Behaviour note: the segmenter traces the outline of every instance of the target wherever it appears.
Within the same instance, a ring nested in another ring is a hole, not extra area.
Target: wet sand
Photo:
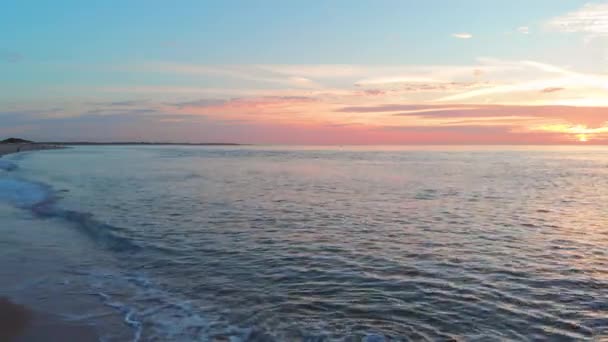
[[[54,341],[81,341],[86,342],[99,340],[97,335],[92,327],[84,325],[73,324],[47,314],[40,313],[32,311],[22,305],[16,304],[5,298],[0,298],[0,341],[5,342],[31,342]]]
[[[55,145],[44,144],[28,143],[21,144],[0,144],[0,156],[7,154],[20,152],[40,150],[57,149],[64,148],[63,146]]]

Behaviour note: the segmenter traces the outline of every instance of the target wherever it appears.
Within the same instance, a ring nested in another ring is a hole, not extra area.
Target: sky
[[[548,0],[393,0],[277,1],[133,0],[129,1],[7,0],[0,5],[0,138],[12,136],[44,141],[224,142],[269,144],[608,144],[608,1]]]

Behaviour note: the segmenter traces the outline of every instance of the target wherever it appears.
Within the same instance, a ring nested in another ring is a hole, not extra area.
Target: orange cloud
[[[173,127],[180,125],[205,125],[226,132],[266,132],[270,136],[254,136],[261,141],[253,141],[252,135],[243,142],[259,142],[272,140],[271,133],[286,140],[312,143],[315,133],[318,142],[329,141],[323,134],[333,134],[335,142],[352,143],[516,143],[569,143],[577,135],[584,134],[592,142],[601,142],[606,134],[604,126],[608,119],[607,75],[578,72],[567,68],[534,61],[506,61],[481,57],[476,63],[466,66],[414,66],[318,65],[236,65],[220,66],[161,64],[142,65],[140,72],[175,73],[175,78],[186,77],[190,86],[169,85],[161,86],[108,87],[98,92],[114,98],[105,104],[88,102],[85,110],[63,110],[60,115],[100,121],[121,120],[152,125],[152,121]],[[303,133],[301,129],[316,129],[317,132]],[[295,140],[295,134],[306,138]],[[200,132],[212,133],[199,127]]]

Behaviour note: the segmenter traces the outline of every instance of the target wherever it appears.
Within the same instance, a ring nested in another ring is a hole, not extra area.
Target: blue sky
[[[181,1],[177,3],[153,0],[149,1],[100,1],[95,3],[79,1],[4,1],[0,29],[0,39],[4,48],[20,53],[33,61],[87,63],[136,61],[142,59],[169,59],[175,61],[203,63],[279,63],[292,64],[325,63],[466,63],[481,55],[505,55],[532,57],[529,53],[544,54],[544,49],[558,45],[549,34],[543,40],[507,38],[503,34],[522,26],[536,27],[545,20],[582,6],[584,1],[560,1],[550,0],[518,1],[446,0],[416,1]],[[479,38],[463,47],[461,42],[450,39],[450,34],[456,32],[470,32]]]
[[[602,76],[606,66],[605,28],[596,24],[605,20],[606,2],[540,0],[490,1],[486,0],[376,1],[108,1],[43,1],[4,1],[0,16],[0,113],[46,113],[38,123],[32,118],[21,126],[38,126],[37,133],[4,125],[4,132],[38,136],[43,129],[41,125],[54,117],[80,118],[105,103],[112,107],[103,118],[111,121],[116,110],[111,104],[122,101],[138,101],[140,105],[121,109],[120,115],[135,115],[153,109],[166,115],[185,115],[214,116],[214,124],[228,120],[220,115],[192,108],[191,113],[169,108],[168,104],[200,100],[229,101],[247,99],[254,102],[260,98],[294,96],[307,97],[331,105],[362,105],[361,100],[342,96],[391,77],[401,78],[400,89],[407,88],[409,92],[395,92],[395,79],[378,89],[365,89],[376,94],[385,93],[384,103],[422,104],[448,98],[456,92],[484,87],[523,84],[518,90],[530,88],[534,78],[545,80],[546,89],[561,88],[571,91],[566,102],[544,98],[557,90],[543,92],[543,98],[517,94],[520,101],[473,96],[479,105],[604,105]],[[342,118],[325,106],[325,122],[313,114],[308,123],[320,124],[411,125],[435,125],[428,122],[394,122],[388,119]],[[288,122],[299,127],[307,120],[299,106],[298,119],[276,113],[240,114],[258,123],[271,126]],[[559,83],[543,64],[574,72],[579,76],[562,71]],[[552,125],[580,125],[573,122],[546,122]],[[432,88],[445,90],[434,94],[419,94]],[[191,139],[206,139],[205,134],[192,133]],[[581,22],[589,11],[594,21]],[[70,139],[69,131],[55,137]],[[578,88],[562,86],[566,80]],[[471,68],[467,73],[458,72],[458,68]],[[450,83],[464,84],[459,90]],[[227,109],[210,107],[220,113]],[[368,105],[378,104],[375,97]],[[322,97],[331,91],[334,97]],[[231,113],[230,121],[239,113]],[[586,95],[593,101],[583,101]]]

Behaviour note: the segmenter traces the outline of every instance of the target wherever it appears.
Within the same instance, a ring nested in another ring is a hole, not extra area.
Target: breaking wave
[[[92,214],[59,208],[56,204],[56,198],[55,193],[51,187],[42,183],[12,178],[0,178],[0,202],[4,202],[19,208],[30,210],[37,216],[44,218],[59,218],[64,220],[71,224],[103,247],[113,251],[130,252],[136,251],[141,248],[129,239],[120,235],[121,228],[117,227],[97,221]]]

